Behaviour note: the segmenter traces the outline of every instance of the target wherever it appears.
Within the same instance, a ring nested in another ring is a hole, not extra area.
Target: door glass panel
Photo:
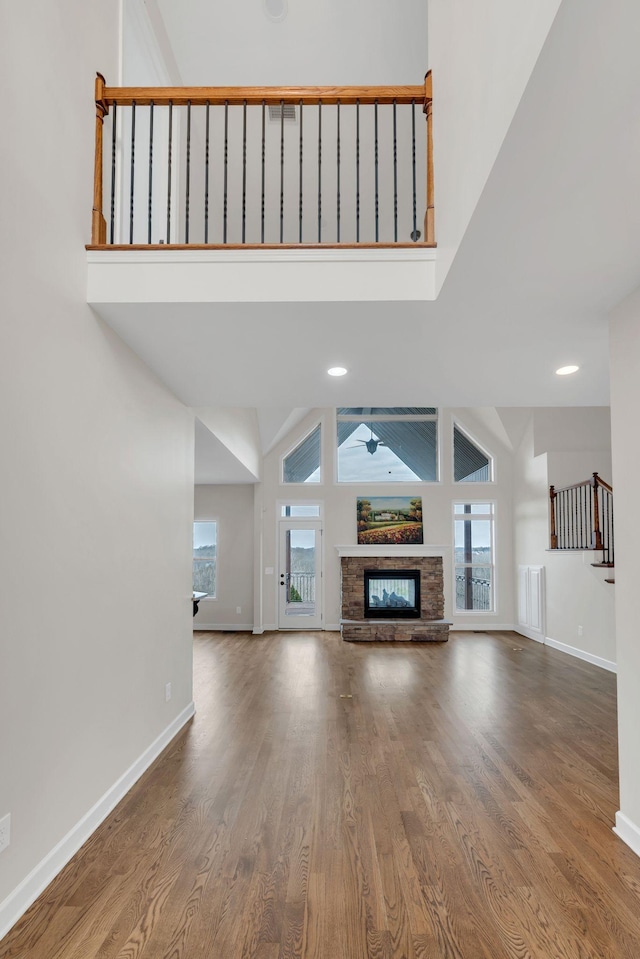
[[[313,529],[293,529],[286,532],[286,570],[285,577],[286,603],[284,612],[286,616],[316,616],[316,539],[317,531]]]

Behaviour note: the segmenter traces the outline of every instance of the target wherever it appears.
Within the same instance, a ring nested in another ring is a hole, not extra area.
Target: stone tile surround
[[[392,556],[354,556],[342,555],[341,560],[341,585],[342,611],[341,630],[343,639],[347,641],[419,641],[442,642],[448,639],[449,623],[444,620],[443,560],[441,556],[396,555]],[[421,615],[419,619],[389,620],[364,618],[364,569],[419,569],[421,574]]]

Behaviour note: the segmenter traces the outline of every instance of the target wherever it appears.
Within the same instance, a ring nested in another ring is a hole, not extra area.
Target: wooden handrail
[[[597,473],[594,473],[593,476],[596,481],[596,485],[600,486],[607,490],[608,492],[613,493],[613,489],[611,485],[610,485],[605,481],[600,478]]]
[[[553,487],[556,493],[557,494],[573,489],[590,486],[592,485],[592,479],[587,480],[583,481],[560,488]]]
[[[342,104],[391,104],[395,101],[399,104],[409,104],[413,101],[421,105],[431,98],[426,82],[422,85],[398,86],[324,86],[302,87],[104,87],[103,100],[109,107],[113,104],[124,105],[170,105],[224,105],[236,106],[249,105],[278,105],[282,102],[316,106],[321,101],[323,105]]]
[[[601,486],[612,493],[614,488],[605,481],[601,479],[597,473],[593,473],[591,478],[581,482],[573,484],[561,488],[551,487],[549,489],[554,489],[556,494],[569,490],[589,486]]]

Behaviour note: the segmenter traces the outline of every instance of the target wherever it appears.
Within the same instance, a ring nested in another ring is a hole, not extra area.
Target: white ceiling
[[[319,407],[373,405],[391,406],[416,405],[465,406],[606,405],[608,401],[608,353],[606,324],[590,308],[559,311],[531,296],[493,297],[487,303],[471,288],[453,299],[443,295],[437,304],[407,303],[153,304],[101,305],[98,310],[171,389],[189,406]],[[559,366],[574,361],[583,367],[578,376],[559,378],[553,372]],[[338,362],[347,367],[350,374],[340,379],[329,377],[325,370]]]
[[[565,0],[540,57],[439,298],[433,303],[345,303],[116,306],[99,310],[186,404],[194,406],[249,406],[288,409],[341,405],[552,406],[608,404],[608,310],[640,283],[637,238],[640,234],[640,190],[636,187],[640,156],[637,91],[640,87],[639,10],[628,0],[616,0],[615,7],[626,16],[609,16],[605,24],[584,14],[584,0]],[[159,0],[182,73],[190,62],[185,32],[176,32],[177,5]],[[183,78],[200,83],[208,46],[200,31],[192,29],[194,73]],[[326,377],[326,366],[341,361],[351,372],[340,381]],[[577,376],[558,378],[553,371],[568,362],[581,365]],[[327,78],[302,72],[286,82],[326,82]],[[220,81],[213,58],[206,82]],[[201,5],[202,16],[213,16],[214,5]],[[336,28],[343,5],[335,4]],[[362,4],[346,4],[351,14]]]

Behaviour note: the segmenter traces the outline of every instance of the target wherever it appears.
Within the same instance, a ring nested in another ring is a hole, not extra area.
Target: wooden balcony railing
[[[601,479],[596,472],[591,478],[581,483],[559,489],[550,486],[550,549],[555,550],[588,550],[603,551],[602,562],[593,565],[614,566],[613,490],[611,486]]]
[[[95,90],[96,113],[94,189],[91,248],[178,246],[233,247],[412,245],[435,246],[431,73],[420,86],[260,88],[250,87],[192,88],[114,88],[98,74]]]

